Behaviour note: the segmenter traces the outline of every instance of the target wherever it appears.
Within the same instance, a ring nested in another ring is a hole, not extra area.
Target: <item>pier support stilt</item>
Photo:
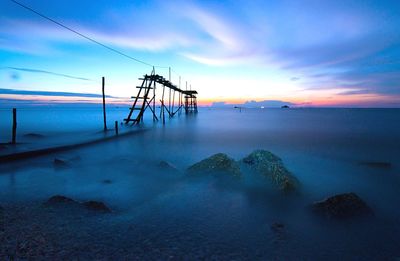
[[[16,138],[17,122],[17,112],[16,108],[13,108],[13,117],[12,134],[12,144],[16,144]]]
[[[104,131],[107,131],[106,115],[105,98],[105,77],[102,77],[102,91],[103,107],[103,113],[104,127]]]

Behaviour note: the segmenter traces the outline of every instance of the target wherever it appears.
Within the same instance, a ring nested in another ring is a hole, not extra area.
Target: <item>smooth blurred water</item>
[[[400,256],[400,210],[398,206],[400,191],[400,109],[245,109],[240,112],[234,109],[214,109],[202,108],[197,115],[184,115],[168,120],[165,126],[154,124],[148,115],[144,123],[147,132],[79,149],[1,166],[0,185],[0,200],[5,204],[16,204],[30,202],[35,206],[53,194],[62,194],[80,200],[96,199],[106,202],[115,212],[101,221],[88,219],[86,223],[70,225],[70,229],[76,232],[102,229],[97,237],[82,236],[79,242],[93,245],[106,244],[109,253],[115,253],[117,261],[127,251],[133,251],[137,256],[166,258],[171,254],[184,259],[200,258],[265,260],[270,259],[352,259],[371,260],[394,259]],[[263,187],[222,185],[212,178],[196,180],[187,179],[182,171],[190,165],[219,151],[239,160],[255,149],[267,149],[282,158],[286,166],[302,183],[301,194],[290,196]],[[59,135],[80,129],[95,131],[102,128],[101,110],[88,109],[84,111],[71,109],[21,111],[21,132]],[[305,207],[314,201],[342,192],[355,192],[375,210],[376,218],[366,221],[328,222],[312,216]],[[52,160],[56,157],[68,160],[77,156],[81,158],[69,161],[72,167],[60,170],[53,167]],[[180,174],[169,173],[156,167],[160,160],[168,161],[181,170]],[[126,108],[109,110],[110,122],[123,119],[127,112]],[[390,162],[391,168],[375,168],[359,163],[368,161]],[[269,228],[273,222],[285,223],[284,233],[277,233]],[[102,183],[106,179],[112,180],[111,184]],[[120,254],[120,249],[128,249]]]

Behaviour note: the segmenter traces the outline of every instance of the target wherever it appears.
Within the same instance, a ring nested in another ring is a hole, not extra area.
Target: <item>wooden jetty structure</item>
[[[141,85],[136,87],[138,90],[136,96],[132,96],[133,102],[128,115],[124,120],[125,123],[139,124],[139,123],[143,122],[144,112],[148,109],[152,112],[153,121],[157,121],[161,120],[165,124],[165,115],[168,114],[169,118],[174,117],[177,113],[181,113],[182,109],[184,108],[186,114],[198,112],[197,105],[197,91],[193,90],[183,90],[171,82],[171,76],[169,76],[169,81],[162,76],[155,73],[155,69],[153,68],[152,72],[143,76],[144,77],[138,79],[142,81]],[[161,87],[162,89],[161,99],[159,101],[159,106],[155,106],[157,102],[156,93],[157,86]],[[157,113],[157,107],[159,108],[159,113]],[[168,100],[167,97],[167,91],[168,93]]]

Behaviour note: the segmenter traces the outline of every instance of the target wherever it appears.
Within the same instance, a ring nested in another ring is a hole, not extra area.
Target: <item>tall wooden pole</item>
[[[106,115],[105,98],[105,77],[102,77],[102,90],[103,106],[103,110],[104,126],[104,131],[106,131],[107,130]]]
[[[118,135],[119,134],[118,125],[118,121],[115,121],[115,134]]]
[[[16,144],[16,137],[17,121],[17,115],[16,108],[13,108],[13,119],[12,134],[12,144]]]

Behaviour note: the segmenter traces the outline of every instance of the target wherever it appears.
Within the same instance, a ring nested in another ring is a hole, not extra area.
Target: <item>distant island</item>
[[[282,107],[281,105],[281,108],[286,109],[291,108],[287,105],[283,105]]]

